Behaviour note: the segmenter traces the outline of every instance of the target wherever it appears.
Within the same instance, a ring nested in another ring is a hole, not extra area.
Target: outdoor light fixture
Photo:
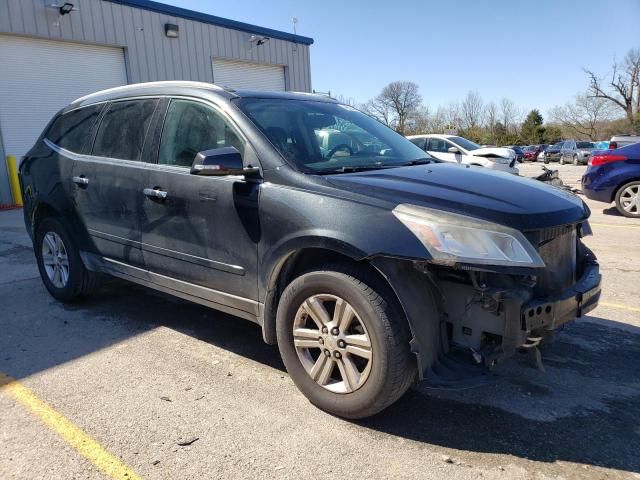
[[[251,35],[248,40],[251,43],[253,43],[259,46],[264,44],[270,40],[270,38],[265,36],[261,37],[256,35]]]
[[[55,3],[50,5],[51,8],[53,8],[57,9],[60,16],[63,16],[69,14],[74,11],[78,10],[73,3],[67,2],[63,3],[65,4],[60,5]]]
[[[173,38],[177,38],[179,35],[179,29],[178,25],[172,24],[167,23],[166,25],[165,23],[165,33],[166,37]]]
[[[60,15],[64,15],[69,14],[75,9],[73,3],[66,2],[61,6],[59,8]]]

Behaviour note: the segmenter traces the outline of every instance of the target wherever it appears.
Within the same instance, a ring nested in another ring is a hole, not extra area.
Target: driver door
[[[159,123],[157,131],[162,131],[157,147],[157,162],[150,166],[145,191],[150,194],[145,198],[142,225],[142,236],[144,260],[154,282],[166,288],[180,291],[235,310],[226,310],[240,316],[249,317],[257,313],[257,243],[259,236],[257,216],[259,184],[239,176],[199,176],[190,173],[190,168],[197,153],[201,151],[233,146],[246,155],[251,148],[221,111],[210,104],[193,99],[174,98],[169,101],[164,121]],[[158,196],[154,192],[165,192]]]

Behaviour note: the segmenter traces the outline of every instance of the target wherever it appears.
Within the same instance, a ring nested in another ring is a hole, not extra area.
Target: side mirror
[[[447,151],[450,153],[457,154],[461,153],[458,147],[452,146],[453,147],[449,147]]]
[[[196,175],[211,176],[244,175],[260,171],[257,167],[244,167],[241,153],[234,147],[222,147],[224,148],[213,149],[199,152],[196,156],[193,162],[190,173]]]

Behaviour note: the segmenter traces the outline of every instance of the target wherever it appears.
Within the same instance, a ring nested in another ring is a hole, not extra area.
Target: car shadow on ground
[[[508,363],[497,383],[471,392],[433,393],[417,387],[408,392],[400,401],[375,417],[353,423],[373,430],[419,442],[473,452],[506,454],[543,462],[567,461],[640,473],[640,458],[637,454],[640,444],[640,379],[636,364],[640,354],[640,329],[624,325],[625,330],[616,328],[617,322],[602,320],[576,323],[560,335],[558,341],[545,352],[546,373],[538,372],[521,358]],[[118,281],[111,281],[95,296],[73,306],[63,306],[52,300],[46,335],[29,325],[11,331],[12,338],[0,344],[15,346],[0,358],[0,370],[20,379],[158,327],[169,328],[262,364],[285,371],[276,347],[263,344],[259,327],[255,324],[159,293]]]
[[[613,207],[611,207],[603,209],[603,214],[607,215],[614,216],[622,218],[625,218],[617,209],[615,206]]]
[[[358,423],[362,426],[417,441],[467,451],[506,454],[541,462],[566,461],[640,473],[640,422],[640,376],[637,359],[640,354],[640,329],[624,325],[624,329],[616,328],[616,322],[593,319],[597,322],[578,322],[559,335],[556,342],[544,350],[546,372],[536,371],[525,358],[514,358],[500,371],[497,385],[461,392],[433,392],[423,389],[413,390],[381,415]]]
[[[475,452],[507,454],[543,462],[567,461],[640,473],[640,458],[637,454],[640,443],[640,373],[637,369],[637,360],[640,356],[640,328],[602,319],[593,318],[568,326],[544,352],[545,373],[536,370],[524,356],[515,358],[499,370],[497,384],[462,392],[432,392],[417,385],[392,407],[370,419],[354,422],[363,427],[419,442]],[[284,371],[277,349],[262,342],[259,327],[231,316],[220,314],[199,306],[185,303],[180,306],[181,316],[173,315],[170,306],[162,308],[167,313],[156,319],[157,323],[247,358]]]

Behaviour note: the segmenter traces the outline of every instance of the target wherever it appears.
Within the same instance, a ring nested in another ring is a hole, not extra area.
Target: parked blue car
[[[614,150],[608,150],[594,151],[589,163],[589,167],[582,178],[583,191],[586,197],[594,200],[608,203],[615,202],[617,210],[624,216],[635,218],[640,218],[640,142]]]

